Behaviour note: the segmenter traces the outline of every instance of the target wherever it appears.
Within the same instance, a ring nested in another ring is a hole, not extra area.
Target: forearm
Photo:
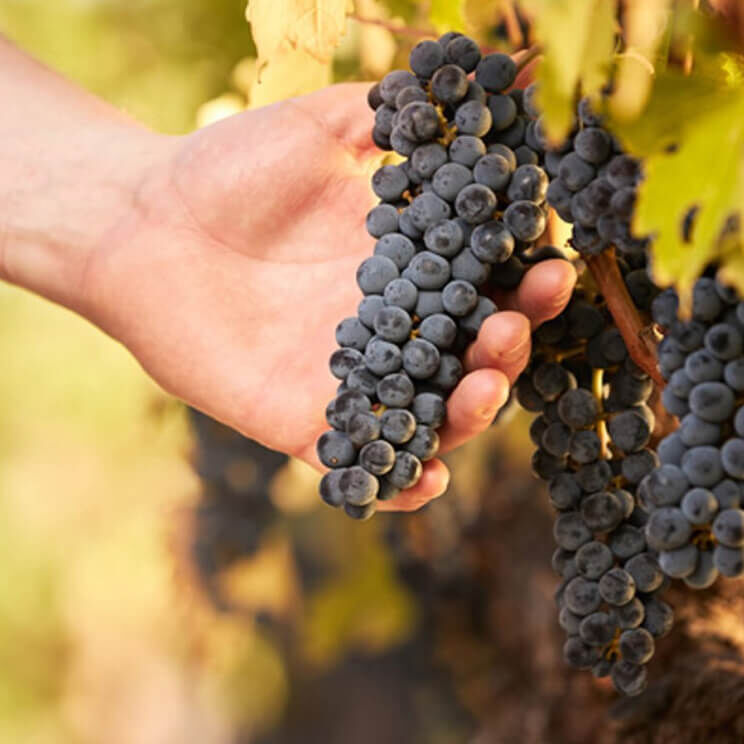
[[[151,133],[110,106],[37,63],[0,36],[0,99],[4,110],[0,122],[0,277],[79,311],[84,304],[86,267],[93,251],[101,247],[132,210],[137,208],[137,194],[151,164],[159,159],[164,138]]]

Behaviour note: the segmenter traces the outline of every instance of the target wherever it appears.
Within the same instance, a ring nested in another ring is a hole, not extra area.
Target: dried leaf
[[[321,62],[329,61],[335,48],[345,31],[346,15],[352,8],[351,0],[249,0],[246,12],[246,16],[251,25],[254,41],[257,47],[260,65],[272,59],[282,48],[285,43],[308,54]]]

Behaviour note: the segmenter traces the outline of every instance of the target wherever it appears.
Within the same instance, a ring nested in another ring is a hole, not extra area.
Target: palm
[[[190,136],[180,146],[163,179],[169,186],[154,197],[147,225],[137,225],[138,236],[106,252],[107,274],[115,270],[120,287],[122,278],[136,272],[137,301],[147,303],[148,328],[121,326],[115,332],[135,353],[149,372],[167,389],[271,447],[312,459],[314,442],[324,425],[324,404],[332,395],[336,384],[326,368],[334,344],[333,329],[341,318],[354,313],[360,294],[353,281],[356,266],[371,251],[363,217],[372,200],[368,185],[370,113],[359,90],[353,96],[342,85],[317,95],[234,117]],[[157,272],[146,269],[154,254],[161,263]],[[330,110],[334,120],[321,120]],[[152,345],[153,336],[163,341]]]

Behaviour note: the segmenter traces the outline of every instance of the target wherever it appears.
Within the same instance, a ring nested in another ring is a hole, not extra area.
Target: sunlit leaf
[[[618,62],[615,76],[611,101],[612,112],[619,118],[632,119],[642,110],[648,98],[656,68],[657,53],[664,39],[669,23],[669,8],[672,0],[627,0],[625,9],[623,26],[624,30],[625,48]]]
[[[432,24],[436,27],[439,32],[443,33],[447,31],[465,31],[465,25],[462,10],[462,3],[458,0],[432,0],[430,4],[429,17]]]
[[[287,43],[296,49],[301,50],[322,62],[328,61],[345,30],[346,14],[352,7],[351,0],[249,0],[246,12],[247,19],[250,23],[259,58],[261,64],[273,58],[281,49],[283,44]]]
[[[660,151],[681,139],[686,131],[695,126],[700,118],[706,116],[721,103],[722,96],[728,98],[731,89],[726,83],[720,67],[719,74],[697,74],[686,76],[679,72],[669,71],[656,77],[650,99],[638,117],[632,121],[619,121],[611,117],[610,126],[628,148],[636,154],[646,156]]]
[[[583,91],[587,94],[595,92],[606,82],[613,54],[615,28],[614,3],[607,0],[584,0],[580,3],[569,0],[533,0],[528,5],[535,15],[537,40],[544,48],[544,56],[536,74],[540,82],[539,103],[545,114],[548,134],[552,140],[561,140],[569,131],[573,118],[573,107],[577,86],[581,83]]]
[[[252,109],[292,97],[312,92],[331,83],[331,64],[320,61],[306,52],[286,46],[279,50],[256,76],[251,89],[249,104]]]
[[[646,161],[646,178],[640,189],[634,229],[639,234],[651,233],[656,235],[653,252],[654,275],[661,284],[675,283],[684,296],[707,263],[718,257],[721,250],[719,236],[728,216],[741,209],[744,197],[744,93],[739,89],[719,98],[718,105],[698,120],[672,154],[656,154]],[[698,206],[690,243],[682,243],[681,226],[684,216],[692,205]]]
[[[468,32],[474,36],[479,37],[486,36],[491,27],[495,25],[499,16],[499,12],[507,5],[507,0],[461,0],[461,6],[462,16]]]
[[[204,127],[242,111],[246,105],[245,99],[240,94],[228,92],[206,102],[199,107],[196,118],[197,127]]]
[[[397,49],[396,39],[388,29],[376,24],[368,23],[359,23],[357,37],[358,56],[363,72],[371,78],[375,79],[380,78],[391,68]],[[379,0],[357,0],[356,7],[359,14],[364,18],[388,20],[390,16],[388,11]]]

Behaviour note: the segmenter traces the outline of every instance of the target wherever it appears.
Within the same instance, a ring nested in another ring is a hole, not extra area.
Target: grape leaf
[[[465,26],[462,11],[462,3],[458,0],[432,0],[430,4],[429,17],[431,22],[441,34],[447,31],[465,31]]]
[[[531,0],[528,5],[536,20],[536,38],[545,51],[537,72],[539,84],[538,102],[544,113],[548,135],[552,141],[562,140],[571,128],[574,102],[577,85],[581,83],[584,94],[591,94],[603,86],[607,79],[613,53],[615,28],[614,3],[603,0]]]
[[[655,240],[652,248],[654,275],[661,284],[675,283],[682,297],[688,297],[691,285],[708,263],[719,258],[726,262],[726,251],[719,238],[728,218],[740,210],[744,200],[744,90],[738,89],[719,96],[716,105],[708,109],[689,130],[673,153],[659,153],[648,158],[645,165],[646,177],[640,188],[633,229],[638,234],[654,234]],[[689,243],[683,243],[681,227],[684,217],[692,206],[698,207]],[[738,284],[744,290],[744,277],[738,276]]]
[[[249,107],[256,108],[315,91],[330,84],[331,80],[331,62],[323,62],[303,50],[295,49],[285,44],[275,53],[259,72],[258,67],[250,90]]]
[[[499,17],[499,11],[504,10],[508,0],[461,0],[462,14],[468,32],[477,37],[485,37],[495,24]]]
[[[253,37],[257,48],[260,67],[277,54],[284,42],[295,48],[304,51],[321,62],[327,62],[345,31],[346,13],[353,8],[352,0],[249,0],[246,12],[247,19],[251,25]]]
[[[638,118],[631,121],[621,121],[610,118],[608,124],[627,149],[640,156],[647,156],[660,151],[683,137],[686,131],[695,126],[699,118],[704,116],[716,105],[722,94],[728,95],[723,74],[719,68],[717,73],[684,75],[680,72],[669,71],[656,75],[650,99]]]

